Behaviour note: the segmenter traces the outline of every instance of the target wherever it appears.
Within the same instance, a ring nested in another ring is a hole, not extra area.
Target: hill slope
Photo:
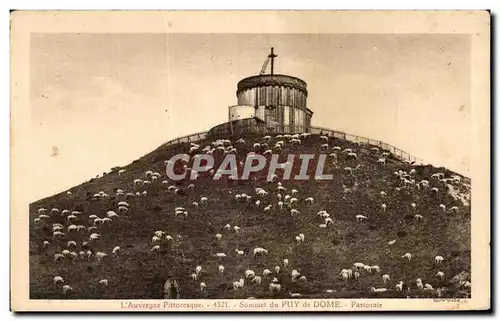
[[[470,296],[470,292],[458,288],[453,277],[470,269],[470,182],[462,176],[461,181],[431,179],[432,174],[442,172],[447,179],[456,174],[445,169],[407,164],[389,156],[385,165],[376,163],[383,151],[372,151],[370,147],[330,138],[328,150],[321,150],[322,142],[319,135],[311,135],[294,148],[287,140],[280,156],[280,162],[284,162],[289,154],[331,154],[333,145],[352,149],[357,155],[356,159],[347,158],[345,153],[336,151],[337,159],[328,158],[324,172],[333,174],[334,180],[281,181],[286,190],[280,193],[284,196],[296,188],[298,203],[291,206],[301,213],[292,217],[289,208],[278,209],[277,183],[265,181],[266,170],[246,180],[233,181],[226,178],[215,182],[206,172],[194,181],[169,182],[167,186],[160,184],[163,177],[149,187],[134,187],[134,179],[145,179],[145,171],[165,173],[165,161],[175,154],[189,152],[189,144],[163,146],[128,165],[120,175],[116,170],[71,189],[71,194],[63,193],[30,204],[30,294],[32,299],[78,298],[85,299],[150,299],[163,297],[163,284],[168,277],[176,278],[180,286],[181,298],[287,298],[292,291],[310,298]],[[130,211],[91,231],[86,228],[93,226],[92,214],[102,218],[111,210],[118,212],[118,201],[130,203]],[[247,136],[245,144],[235,144],[239,136],[232,139],[238,160],[243,160],[249,151],[264,152],[265,148],[253,149],[254,142],[263,143],[263,136]],[[233,290],[233,282],[243,278],[246,270],[251,269],[261,276],[266,267],[274,273],[259,285],[247,280],[243,289]],[[94,253],[91,258],[64,259],[54,263],[54,255],[66,249],[69,240],[77,242],[75,253],[89,250]],[[357,262],[379,266],[381,272],[360,270],[360,277],[343,280],[340,273],[342,269],[356,270],[352,265]],[[159,253],[151,252],[153,235],[158,229],[173,237],[171,242],[162,241]],[[394,173],[401,170],[409,174],[412,169],[411,179],[417,182],[428,180],[430,186],[418,188],[413,184],[406,184]],[[70,224],[66,215],[50,213],[53,208],[81,211]],[[52,278],[60,275],[74,290],[64,295]],[[320,228],[325,219],[316,214],[325,209],[334,222],[326,228]],[[419,278],[433,286],[434,291],[420,291],[414,281]],[[62,223],[64,238],[53,238],[52,229],[54,223]],[[117,189],[132,193],[147,191],[147,196],[116,196]],[[33,223],[42,207],[48,209],[47,218],[40,223]],[[275,276],[283,290],[270,293],[269,284]],[[68,224],[85,225],[85,232],[67,232]],[[308,281],[292,281],[291,270],[298,270]],[[268,255],[253,257],[252,252],[257,246],[269,250]],[[252,196],[251,202],[235,201],[235,195],[244,193]],[[102,238],[83,247],[91,233],[99,233]],[[196,281],[190,277],[198,264],[204,268]],[[254,191],[258,186],[270,193],[265,197],[258,197]],[[175,207],[185,207],[189,214],[174,216]],[[100,263],[95,257],[97,251],[108,253],[108,257]],[[370,293],[370,287],[389,288],[385,293]],[[111,195],[102,199],[93,197],[99,190]],[[404,291],[395,291],[395,286],[400,280],[405,283]],[[295,238],[300,232],[305,235],[304,243],[297,243]],[[168,190],[168,185],[174,185],[181,190],[178,194]],[[97,284],[100,279],[107,279],[109,284],[106,288]],[[208,198],[207,204],[194,205],[203,196]],[[390,274],[390,282],[382,283],[382,274]],[[445,260],[437,266],[434,259],[439,254]],[[114,256],[111,249],[120,245],[121,252]],[[213,142],[206,140],[197,143],[203,148]],[[221,161],[223,154],[215,151],[216,163]],[[407,252],[412,254],[411,262],[401,257]],[[365,215],[367,220],[358,222],[355,215]],[[314,197],[314,205],[304,201],[307,197]],[[204,282],[208,287],[201,292],[199,282]],[[443,280],[435,275],[439,270],[445,274]],[[226,268],[221,276],[218,271],[219,264]],[[237,255],[236,249],[244,250],[245,256]],[[223,234],[220,242],[214,238],[217,233]],[[227,257],[217,258],[215,253],[225,253]],[[236,225],[242,229],[238,234],[232,229]],[[253,203],[257,199],[262,200],[259,208]],[[283,259],[288,259],[290,265],[284,268]],[[270,212],[262,209],[272,203]],[[276,265],[282,267],[279,274],[274,269]],[[231,224],[231,231],[224,228],[225,224]],[[415,219],[416,214],[424,216],[422,220]],[[43,240],[49,241],[50,245],[43,247]],[[273,137],[270,146],[280,139]],[[455,205],[459,211],[449,211]],[[352,167],[352,174],[344,167]],[[194,189],[186,188],[193,182]],[[439,205],[446,205],[445,212]],[[431,192],[434,186],[439,192]]]

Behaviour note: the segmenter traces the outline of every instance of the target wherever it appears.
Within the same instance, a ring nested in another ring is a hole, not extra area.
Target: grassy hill
[[[287,142],[279,158],[284,162],[289,154],[331,154],[333,145],[353,149],[358,158],[352,161],[339,151],[336,163],[329,157],[324,173],[333,173],[334,180],[281,181],[286,190],[282,195],[290,194],[291,189],[297,189],[299,215],[292,217],[289,209],[280,210],[277,205],[277,183],[265,181],[266,170],[246,180],[233,181],[226,178],[216,182],[206,173],[194,181],[168,182],[181,190],[180,194],[175,194],[160,184],[164,177],[150,187],[134,187],[133,179],[145,179],[145,172],[149,170],[165,175],[165,161],[175,154],[189,152],[189,144],[163,146],[126,166],[120,176],[116,170],[70,189],[71,195],[64,192],[30,204],[30,295],[32,299],[158,299],[163,297],[163,284],[168,277],[177,278],[182,298],[289,298],[289,292],[297,292],[308,298],[399,297],[468,297],[470,292],[458,288],[452,278],[462,272],[470,272],[470,181],[463,177],[459,184],[430,179],[433,173],[441,172],[450,177],[455,174],[443,168],[407,164],[390,156],[385,165],[376,162],[382,152],[372,152],[370,147],[330,138],[328,151],[320,148],[323,143],[318,135],[311,135],[295,148]],[[117,211],[117,203],[124,200],[131,204],[129,212],[92,231],[67,233],[67,217],[49,212],[53,208],[82,211],[74,223],[88,227],[94,225],[89,215],[105,217],[108,210]],[[102,251],[110,256],[100,263],[95,258],[54,261],[54,254],[66,249],[68,240],[77,241],[76,253],[83,250]],[[273,272],[276,265],[281,266],[281,272],[263,280],[262,285],[247,283],[243,289],[233,290],[232,283],[244,277],[245,270],[252,269],[260,276],[266,267]],[[380,266],[380,273],[362,271],[359,279],[341,280],[341,269],[351,269],[354,262]],[[246,144],[235,145],[238,136],[231,139],[236,148],[238,160],[243,160],[249,151],[262,153],[265,149],[255,150],[252,143],[263,142],[262,136],[245,136]],[[414,181],[429,180],[430,188],[404,187],[394,172],[401,170],[408,172],[413,169]],[[157,229],[164,231],[175,239],[168,244],[162,244],[160,253],[152,253],[152,236]],[[53,276],[61,275],[74,291],[63,295],[60,284],[54,285]],[[55,222],[64,224],[65,238],[52,239],[52,226]],[[326,229],[318,227],[325,220],[315,214],[322,209],[329,212],[333,221]],[[127,192],[148,191],[148,196],[116,197],[117,188]],[[272,277],[278,277],[283,290],[272,294],[268,288]],[[41,207],[47,208],[50,217],[41,223],[33,223]],[[414,283],[419,278],[433,286],[434,291],[419,291]],[[83,248],[81,243],[88,240],[90,233],[99,233],[102,239]],[[233,196],[243,193],[253,196],[252,202],[237,202]],[[291,272],[295,268],[308,280],[291,282]],[[269,251],[267,256],[253,257],[252,249],[262,247]],[[184,206],[189,213],[187,217],[174,216],[174,208]],[[204,268],[196,282],[190,276],[199,264]],[[261,199],[254,193],[257,186],[270,193]],[[92,196],[100,191],[110,194],[109,198],[97,200]],[[443,211],[440,205],[460,207],[458,212]],[[240,233],[223,229],[226,224],[241,227]],[[199,201],[203,195],[209,202],[196,208],[191,203]],[[404,292],[395,291],[395,286],[400,280],[405,283]],[[370,293],[370,287],[387,288],[385,293]],[[300,233],[305,234],[305,242],[297,244],[294,237]],[[385,285],[382,281],[381,274],[390,274],[391,281]],[[436,255],[444,256],[444,260],[439,266],[433,261]],[[120,246],[121,251],[118,256],[111,253],[114,246]],[[108,279],[109,285],[105,288],[97,283],[102,279]],[[361,223],[356,220],[358,213],[369,218]],[[412,254],[411,262],[400,257],[408,252]],[[314,197],[313,206],[303,201],[308,197]],[[200,150],[212,141],[199,141]],[[224,252],[228,257],[218,259],[214,254]],[[443,281],[436,276],[437,271],[445,272]],[[199,282],[206,282],[206,291],[200,290]],[[235,249],[245,250],[245,256],[238,256]],[[343,169],[348,166],[355,169],[352,175]],[[282,267],[285,257],[291,263],[287,268]],[[226,269],[220,276],[218,267],[221,263]],[[252,203],[257,199],[263,202],[259,208]],[[219,242],[213,237],[218,233],[224,235]],[[425,217],[420,221],[414,220],[417,213]],[[269,212],[262,209],[269,204],[274,204]],[[215,152],[218,163],[224,156]],[[273,137],[269,145],[273,146],[278,139]],[[432,187],[439,188],[438,194],[431,192]],[[44,240],[51,242],[46,248],[42,246]],[[193,190],[186,188],[191,183],[196,184]],[[384,203],[388,206],[384,212],[380,206]],[[416,210],[409,205],[413,202],[417,204]],[[301,166],[295,161],[294,170]]]

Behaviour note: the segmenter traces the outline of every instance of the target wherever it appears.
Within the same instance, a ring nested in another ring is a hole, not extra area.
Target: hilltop
[[[286,189],[281,196],[296,188],[298,203],[292,206],[301,213],[292,217],[288,208],[278,209],[277,182],[267,182],[264,175],[258,174],[247,180],[214,180],[206,173],[196,179],[160,184],[164,176],[149,188],[134,186],[134,179],[144,180],[146,171],[165,173],[165,161],[176,154],[189,152],[190,144],[165,145],[126,166],[114,168],[111,172],[61,193],[30,204],[30,299],[158,299],[163,297],[163,285],[167,277],[177,278],[182,298],[289,298],[289,291],[309,298],[396,297],[468,297],[471,292],[457,286],[457,279],[471,279],[463,276],[471,271],[470,214],[470,180],[444,168],[409,164],[389,155],[384,165],[377,162],[384,150],[374,151],[372,147],[330,137],[328,150],[320,149],[323,142],[318,135],[311,135],[294,147],[287,140],[280,154],[280,161],[285,161],[288,154],[331,154],[333,145],[352,149],[357,155],[357,159],[348,159],[343,152],[337,152],[337,162],[328,157],[324,172],[333,174],[334,180],[280,181]],[[131,205],[128,212],[92,231],[67,233],[68,219],[62,214],[49,214],[52,208],[81,212],[72,224],[93,226],[89,214],[103,218],[109,210],[118,211],[118,201],[126,201]],[[77,241],[76,253],[87,250],[105,252],[109,257],[101,263],[94,258],[54,261],[54,254],[63,252],[70,240]],[[266,148],[254,149],[253,143],[263,143],[263,135],[230,137],[238,160],[243,160],[250,151],[262,153]],[[264,269],[274,271],[276,265],[282,266],[280,273],[264,279],[261,285],[247,283],[243,289],[233,290],[233,282],[243,278],[246,270],[251,269],[261,276]],[[362,272],[359,279],[342,280],[341,269],[352,269],[355,262],[380,266],[380,272]],[[160,253],[152,253],[152,237],[158,229],[173,237],[172,243],[162,243]],[[64,296],[59,285],[54,285],[53,278],[59,274],[74,290]],[[62,223],[66,235],[61,239],[52,239],[53,223]],[[326,210],[334,222],[326,228],[319,227],[325,220],[316,214],[321,210]],[[277,293],[269,292],[269,283],[276,275],[283,289]],[[433,286],[433,291],[418,290],[415,283],[417,277]],[[88,240],[90,233],[100,233],[101,239],[83,248],[81,243]],[[118,189],[132,193],[147,191],[147,196],[115,196]],[[48,209],[49,218],[34,224],[41,207]],[[307,282],[291,280],[291,272],[294,268],[307,278]],[[253,258],[252,249],[262,247],[269,251],[268,255]],[[252,202],[237,202],[234,195],[244,193],[252,196]],[[185,207],[189,213],[187,217],[173,215],[175,207]],[[397,172],[412,176],[414,183],[406,186]],[[198,264],[204,269],[196,282],[190,277]],[[257,186],[270,193],[261,199],[255,192]],[[240,226],[241,232],[223,229],[226,224]],[[395,291],[395,285],[401,280],[406,284],[403,291]],[[418,188],[415,183],[428,179],[430,186]],[[382,281],[381,274],[390,274],[391,281],[385,285]],[[384,293],[369,292],[370,287],[389,289]],[[192,202],[200,202],[201,197],[209,198],[207,203],[194,207]],[[297,243],[295,238],[300,232],[305,235],[304,243]],[[93,196],[101,190],[110,196],[100,199]],[[211,144],[213,140],[195,142],[202,148]],[[106,279],[110,282],[106,288],[98,285],[100,279]],[[121,252],[116,256],[111,253],[114,246],[120,246]],[[445,260],[437,266],[434,259],[439,254]],[[177,194],[167,189],[171,184],[180,190]],[[401,257],[407,252],[412,254],[411,262]],[[199,282],[206,282],[207,290],[200,291]],[[367,220],[358,222],[355,215],[365,215]],[[312,206],[304,201],[308,197],[315,198]],[[432,179],[431,174],[442,173],[441,179]],[[218,267],[221,263],[226,269],[219,276]],[[215,253],[226,253],[226,258],[216,258]],[[443,280],[436,276],[437,271],[445,273]],[[283,259],[289,259],[289,267],[283,267]],[[240,137],[245,139],[245,144],[235,144]],[[239,256],[235,249],[244,250],[245,256]],[[223,234],[220,242],[214,238],[217,233]],[[262,209],[269,204],[273,205],[269,212]],[[254,205],[256,199],[262,200],[259,208]],[[279,140],[273,136],[269,147]],[[44,240],[51,242],[46,248],[42,246]],[[422,215],[423,220],[416,220],[414,215]],[[194,189],[187,189],[188,184],[195,184]],[[454,206],[458,207],[458,211],[449,211]],[[344,168],[353,168],[352,174]]]

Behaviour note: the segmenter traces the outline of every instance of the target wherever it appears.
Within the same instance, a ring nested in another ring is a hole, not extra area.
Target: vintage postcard
[[[489,310],[490,301],[490,12],[486,11],[183,11],[14,11],[11,15],[11,189],[11,310],[16,311],[363,311],[414,310]]]

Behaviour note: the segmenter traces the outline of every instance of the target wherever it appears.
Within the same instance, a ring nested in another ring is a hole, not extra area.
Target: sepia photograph
[[[489,309],[490,300],[489,71],[490,18],[488,11],[398,12],[203,11],[181,12],[50,12],[25,11],[11,14],[12,68],[12,216],[12,300],[18,310],[93,310],[134,311],[312,311]]]

